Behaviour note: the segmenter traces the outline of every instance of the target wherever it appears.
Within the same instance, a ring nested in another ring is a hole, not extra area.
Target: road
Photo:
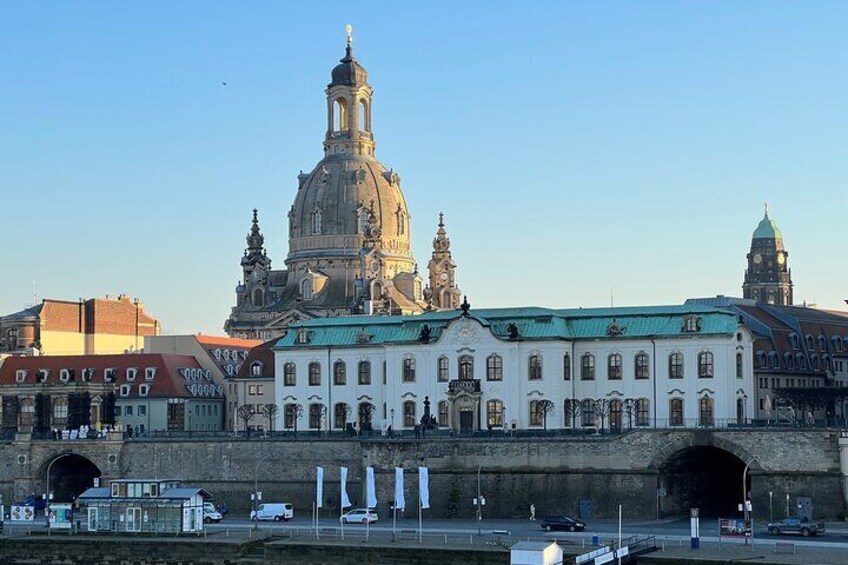
[[[595,534],[607,539],[618,537],[618,522],[614,520],[589,520],[586,532],[544,532],[540,526],[540,521],[532,522],[528,520],[483,520],[480,524],[481,533],[490,535],[499,532],[507,532],[514,537],[538,539],[552,539],[570,540],[576,543],[588,543]],[[651,535],[671,543],[688,542],[690,538],[689,518],[659,521],[625,521],[622,526],[623,537],[635,535],[646,536]],[[774,543],[778,541],[791,541],[799,545],[848,547],[848,524],[828,523],[828,532],[821,536],[806,538],[796,535],[771,535],[766,532],[764,524],[754,528],[755,543]],[[460,534],[477,535],[477,522],[472,519],[429,519],[423,518],[423,531],[429,534]],[[260,529],[284,530],[291,529],[309,530],[313,528],[311,517],[298,517],[286,523],[259,522]],[[209,531],[232,528],[239,529],[251,528],[254,524],[250,519],[226,518],[220,524],[208,524]],[[718,521],[714,519],[702,519],[700,525],[700,536],[702,541],[718,541]],[[397,520],[397,531],[418,531],[418,520],[406,518]],[[370,526],[370,530],[376,532],[390,532],[394,529],[390,520],[382,520]],[[339,518],[320,518],[318,526],[322,529],[340,527]],[[366,526],[359,524],[346,524],[345,529],[352,532],[364,530]],[[744,539],[722,539],[728,543],[744,543]]]

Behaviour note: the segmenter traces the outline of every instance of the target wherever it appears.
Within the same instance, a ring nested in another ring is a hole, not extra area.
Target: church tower
[[[443,213],[440,213],[437,233],[433,241],[433,248],[432,257],[428,264],[429,276],[429,286],[426,292],[429,308],[436,310],[449,310],[459,308],[461,292],[456,283],[456,264],[452,259],[450,248],[450,240],[447,236],[444,224]]]
[[[793,284],[791,278],[791,270],[788,266],[788,253],[784,248],[782,235],[775,222],[769,218],[768,205],[766,204],[764,217],[760,222],[753,234],[750,251],[747,256],[748,263],[743,284],[743,297],[764,303],[778,305],[793,305]]]
[[[267,280],[271,267],[271,260],[267,255],[264,246],[264,237],[260,230],[257,209],[253,209],[253,216],[251,228],[246,238],[247,247],[241,260],[241,264],[243,272],[243,279],[237,290],[237,299],[239,303],[249,308],[262,308],[267,302],[269,297],[267,291]]]

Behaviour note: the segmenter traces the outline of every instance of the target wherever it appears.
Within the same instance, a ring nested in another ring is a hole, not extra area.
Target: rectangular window
[[[284,364],[284,386],[296,386],[296,367],[294,363],[289,362]]]
[[[448,382],[449,378],[449,359],[443,356],[438,358],[437,363],[437,382]]]
[[[404,358],[403,361],[402,379],[404,383],[415,382],[416,379],[415,370],[416,372],[415,361],[413,358]]]
[[[248,395],[255,395],[256,393],[256,385],[249,385],[248,388]]]
[[[309,363],[309,386],[320,386],[321,376],[321,369],[320,364],[316,362]]]
[[[67,404],[61,403],[55,403],[53,406],[53,417],[56,419],[66,419],[68,415],[68,408]]]
[[[581,358],[581,380],[595,380],[595,359],[592,354],[586,353]]]
[[[138,405],[137,410],[137,414],[140,416],[146,416],[147,412],[146,407],[147,409],[146,405]]]
[[[416,421],[416,405],[414,401],[407,401],[403,403],[404,419],[404,427],[411,428],[415,427]]]
[[[136,368],[128,368],[126,371],[126,377],[127,381],[134,381],[137,375],[138,369]]]
[[[371,385],[371,363],[368,361],[360,361],[358,367],[358,381],[360,385]]]
[[[264,385],[260,384],[256,385],[256,394],[259,396],[263,396],[264,394]]]
[[[123,396],[129,396],[131,389],[131,385],[126,385],[126,384],[120,386],[120,395]]]
[[[540,403],[540,401],[534,400],[530,402],[529,421],[530,426],[543,426],[543,415]]]
[[[636,355],[635,360],[635,379],[648,379],[650,376],[649,357],[647,353],[642,352]]]
[[[563,380],[567,381],[571,380],[571,362],[570,355],[566,353],[563,358]]]
[[[133,416],[133,406],[131,405],[126,405],[124,411],[125,416]]]

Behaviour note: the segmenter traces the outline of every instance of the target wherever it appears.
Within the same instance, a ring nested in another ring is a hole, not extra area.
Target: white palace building
[[[538,308],[471,309],[466,301],[461,309],[410,316],[316,318],[293,325],[274,347],[277,404],[281,409],[284,429],[316,430],[357,429],[410,430],[417,424],[468,433],[489,429],[541,430],[599,428],[613,431],[635,427],[718,427],[743,425],[752,414],[753,384],[752,335],[732,311],[698,305],[562,310]]]

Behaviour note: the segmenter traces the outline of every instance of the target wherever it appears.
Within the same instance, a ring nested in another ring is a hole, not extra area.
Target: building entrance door
[[[137,532],[141,531],[141,507],[131,507],[126,509],[126,531],[131,532]]]
[[[473,412],[469,410],[461,410],[460,413],[460,433],[473,433]]]
[[[88,507],[88,531],[92,532],[97,531],[98,513],[98,507]]]

